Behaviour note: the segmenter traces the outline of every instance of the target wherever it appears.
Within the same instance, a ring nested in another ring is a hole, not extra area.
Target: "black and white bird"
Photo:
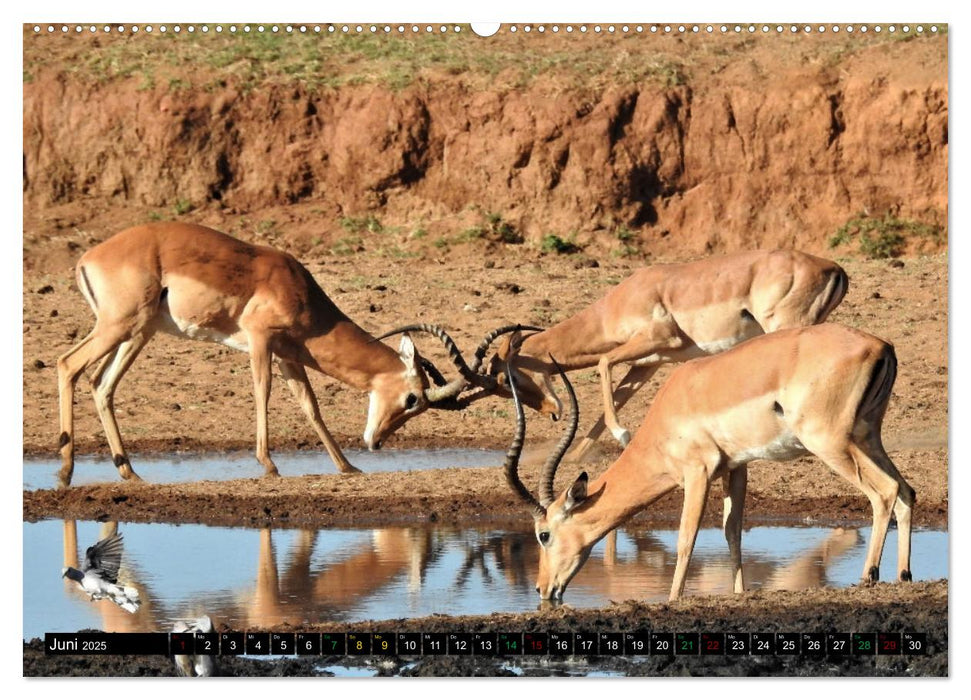
[[[214,656],[210,655],[177,655],[173,657],[179,676],[198,677],[207,677],[215,675],[215,670]],[[214,629],[213,624],[208,615],[204,615],[196,619],[183,620],[176,622],[172,632],[182,633],[191,632],[213,633]]]
[[[123,549],[122,536],[116,533],[87,548],[82,570],[66,567],[62,569],[62,577],[66,577],[76,582],[84,592],[88,594],[91,600],[97,600],[108,598],[128,612],[135,613],[140,605],[138,590],[133,587],[118,585],[117,580]]]

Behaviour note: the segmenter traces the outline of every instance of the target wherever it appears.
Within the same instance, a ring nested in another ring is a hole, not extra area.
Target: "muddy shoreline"
[[[226,676],[282,676],[329,675],[319,669],[332,665],[358,665],[372,668],[376,675],[520,675],[509,666],[517,666],[522,675],[583,675],[594,670],[629,676],[948,676],[948,581],[909,584],[882,583],[872,587],[794,591],[753,591],[740,595],[689,597],[672,604],[648,604],[630,601],[598,609],[576,610],[565,606],[523,614],[496,613],[486,616],[446,616],[351,623],[325,622],[294,628],[284,626],[273,631],[337,632],[352,631],[412,632],[623,631],[642,630],[681,632],[755,631],[764,632],[924,632],[927,636],[927,654],[920,656],[864,656],[815,658],[807,656],[726,656],[572,657],[569,661],[529,660],[525,657],[474,658],[440,657],[405,658],[293,657],[270,660],[219,657],[219,672]],[[24,676],[174,676],[172,661],[163,657],[44,656],[40,639],[24,643]]]
[[[529,525],[521,504],[507,487],[499,468],[460,468],[366,474],[350,477],[335,474],[156,484],[123,481],[77,486],[66,490],[48,489],[23,492],[23,520],[31,521],[49,518],[143,522],[194,523],[225,526],[324,527],[380,526],[412,523],[465,524],[493,521]],[[870,503],[862,494],[817,487],[806,473],[783,475],[784,484],[760,483],[758,470],[754,469],[746,505],[746,522],[750,524],[782,519],[842,525],[871,521]],[[923,498],[919,489],[913,524],[918,527],[947,527],[947,499]],[[676,524],[682,507],[680,489],[654,503],[636,518],[641,521]],[[721,487],[714,486],[706,511],[706,525],[718,525],[721,519]],[[539,466],[534,464],[522,467],[524,479],[538,480]],[[814,465],[811,478],[829,479],[828,487],[837,486],[828,474]],[[610,464],[605,460],[598,464],[584,466],[593,477]],[[564,467],[557,480],[565,482],[578,467]]]

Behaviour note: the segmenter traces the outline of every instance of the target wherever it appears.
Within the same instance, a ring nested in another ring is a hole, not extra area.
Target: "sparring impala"
[[[726,495],[724,527],[732,561],[734,591],[744,591],[741,558],[741,529],[747,477],[746,466],[752,460],[786,461],[811,453],[865,494],[873,507],[873,524],[862,576],[864,583],[875,583],[892,511],[898,526],[898,579],[910,581],[911,514],[916,494],[885,453],[881,439],[881,426],[895,380],[897,364],[893,346],[870,335],[836,323],[780,331],[755,338],[721,354],[691,361],[676,369],[658,393],[641,426],[624,452],[603,474],[589,483],[585,471],[556,498],[552,489],[556,470],[577,428],[576,395],[563,374],[572,407],[570,429],[546,463],[537,500],[518,478],[518,463],[524,435],[523,411],[513,378],[512,386],[517,415],[517,432],[504,464],[507,482],[533,513],[536,536],[541,546],[537,589],[544,600],[559,600],[597,541],[628,519],[680,485],[684,492],[671,601],[680,597],[711,482],[721,477]]]
[[[97,245],[82,256],[76,267],[77,284],[97,317],[93,331],[58,360],[62,466],[58,477],[61,488],[70,485],[74,463],[73,402],[75,385],[81,373],[93,367],[92,382],[94,399],[115,463],[123,479],[138,479],[125,451],[114,414],[113,399],[118,382],[157,330],[180,337],[215,342],[249,353],[256,401],[256,455],[267,476],[279,475],[268,448],[267,409],[271,385],[271,363],[275,356],[283,377],[340,472],[347,474],[358,472],[344,456],[322,420],[305,368],[309,367],[370,394],[364,440],[369,449],[379,449],[386,437],[408,420],[434,405],[448,406],[468,380],[430,387],[426,371],[444,382],[437,370],[417,353],[411,339],[405,334],[397,352],[376,340],[336,308],[311,275],[294,257],[272,248],[252,245],[206,227],[179,223],[159,223],[130,228]],[[469,371],[450,339],[442,337],[461,370]]]
[[[550,382],[553,367],[548,356],[553,355],[567,371],[598,367],[604,412],[571,454],[570,459],[581,460],[606,427],[623,447],[629,443],[629,431],[619,424],[616,414],[663,364],[682,361],[726,350],[747,339],[773,331],[822,323],[843,298],[848,288],[848,277],[838,264],[794,250],[747,252],[681,264],[658,265],[638,270],[592,305],[547,330],[525,337],[513,363],[520,398],[529,407],[555,417],[563,410]],[[509,396],[506,366],[510,345],[508,336],[488,364],[488,371],[501,395]],[[612,368],[621,362],[632,365],[614,392],[612,380]]]

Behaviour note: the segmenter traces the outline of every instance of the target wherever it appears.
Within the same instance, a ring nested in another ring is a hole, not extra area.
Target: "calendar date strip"
[[[581,656],[756,656],[760,655],[826,657],[909,655],[924,655],[927,649],[926,633],[912,632],[851,633],[839,632],[734,632],[682,633],[643,630],[630,632],[492,632],[486,633],[362,632],[313,633],[293,632],[149,633],[46,633],[44,645],[45,655],[191,655],[305,656],[539,656],[558,657]]]

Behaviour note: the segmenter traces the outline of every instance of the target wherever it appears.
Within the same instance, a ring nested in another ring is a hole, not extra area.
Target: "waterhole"
[[[265,471],[251,452],[225,454],[145,456],[133,455],[131,459],[133,467],[140,477],[151,483],[188,482],[206,480],[226,480],[261,477]],[[385,450],[375,452],[348,450],[344,453],[352,464],[366,472],[388,472],[450,468],[498,466],[502,464],[504,453],[498,450],[458,448],[431,449]],[[274,460],[282,476],[338,473],[325,451],[306,452],[274,453]],[[120,478],[116,468],[106,455],[80,457],[76,461],[71,485],[118,482]],[[60,461],[51,459],[25,459],[23,463],[23,481],[25,490],[56,488]]]
[[[26,640],[50,632],[91,628],[107,631],[170,631],[177,620],[207,614],[218,624],[241,630],[317,623],[423,617],[434,614],[463,615],[528,612],[539,607],[535,586],[539,549],[533,533],[489,529],[434,527],[302,530],[230,528],[188,525],[47,520],[23,524],[23,635]],[[754,527],[742,534],[746,584],[749,589],[798,589],[823,586],[844,587],[859,581],[870,528],[772,527]],[[629,599],[666,601],[675,566],[677,531],[637,527],[620,529],[614,545],[602,540],[567,590],[563,600],[575,607],[598,607]],[[74,583],[61,577],[62,566],[78,566],[86,548],[116,529],[124,535],[124,553],[119,580],[139,589],[142,605],[134,615],[107,601],[90,602]],[[687,578],[686,595],[730,593],[731,577],[727,547],[720,529],[701,530]],[[912,569],[915,581],[948,577],[947,532],[920,529],[913,534]],[[885,580],[895,572],[896,530],[890,530],[881,569]]]

